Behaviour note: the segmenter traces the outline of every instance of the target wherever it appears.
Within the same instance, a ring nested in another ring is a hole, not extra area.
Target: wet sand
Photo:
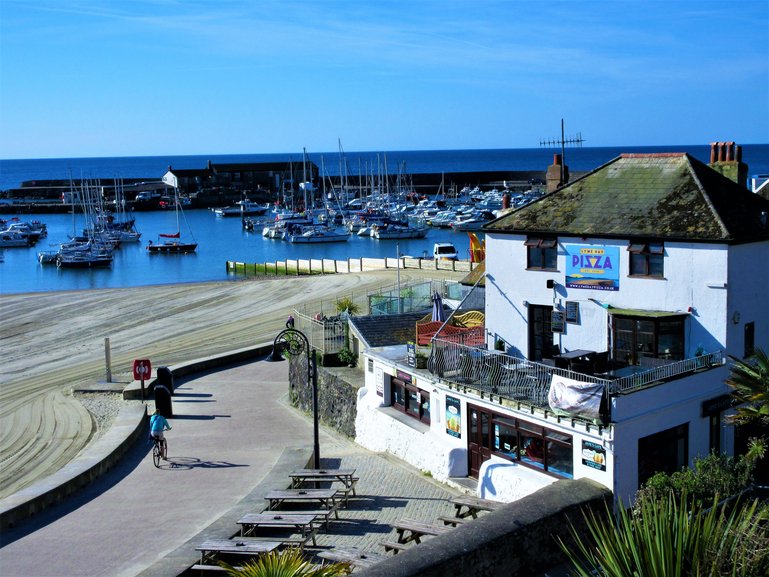
[[[98,433],[97,420],[73,394],[73,389],[106,381],[105,338],[110,340],[112,382],[131,382],[133,359],[147,358],[157,367],[272,341],[294,309],[311,315],[320,312],[329,316],[336,313],[335,303],[339,298],[352,297],[366,313],[366,294],[381,286],[393,287],[396,280],[395,270],[336,275],[173,285],[134,288],[5,295],[0,298],[0,320],[2,343],[2,363],[0,377],[0,499],[52,473],[74,458]],[[460,279],[466,274],[441,271],[400,270],[401,284],[432,278]]]

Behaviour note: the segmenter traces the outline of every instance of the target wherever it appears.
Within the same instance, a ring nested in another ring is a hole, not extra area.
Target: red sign
[[[137,359],[133,361],[133,378],[136,380],[146,380],[150,378],[151,372],[151,363],[149,359]]]

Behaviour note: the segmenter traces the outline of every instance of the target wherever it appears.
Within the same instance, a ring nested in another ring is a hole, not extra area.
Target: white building
[[[478,495],[510,501],[558,478],[591,478],[611,488],[619,499],[630,500],[641,483],[657,470],[672,472],[713,451],[734,453],[735,433],[722,417],[729,408],[728,354],[743,359],[757,347],[769,350],[769,222],[769,202],[721,174],[745,175],[738,152],[715,144],[712,168],[685,154],[624,155],[524,207],[486,225],[485,348],[464,346],[455,331],[439,331],[433,341],[429,370],[410,368],[402,347],[377,348],[366,352],[366,385],[360,394],[356,427],[359,442],[373,450],[389,451],[442,479],[467,476],[478,479]]]

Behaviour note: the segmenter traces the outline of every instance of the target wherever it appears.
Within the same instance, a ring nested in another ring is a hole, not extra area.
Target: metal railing
[[[544,408],[548,407],[548,394],[553,375],[557,375],[578,381],[604,384],[609,395],[628,393],[647,386],[700,370],[723,365],[725,357],[721,351],[646,369],[640,366],[634,374],[617,378],[604,376],[589,375],[528,360],[497,351],[464,345],[456,342],[435,338],[432,343],[432,347],[427,367],[430,372],[444,380],[478,390],[487,395],[497,395],[502,398],[524,402],[531,405]]]
[[[346,345],[347,333],[347,319],[342,317],[324,318],[314,318],[294,310],[294,320],[296,328],[305,334],[309,342],[311,348],[317,350],[321,355],[336,354]]]

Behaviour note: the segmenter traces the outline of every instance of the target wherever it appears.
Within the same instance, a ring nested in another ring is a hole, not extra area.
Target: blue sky
[[[565,118],[567,135],[580,132],[589,146],[702,144],[727,139],[743,144],[769,142],[769,3],[765,0],[504,1],[414,0],[347,1],[209,0],[0,0],[0,158],[252,153],[337,150],[339,139],[346,151],[368,151],[491,148],[537,148],[541,139],[560,136],[560,119]]]

